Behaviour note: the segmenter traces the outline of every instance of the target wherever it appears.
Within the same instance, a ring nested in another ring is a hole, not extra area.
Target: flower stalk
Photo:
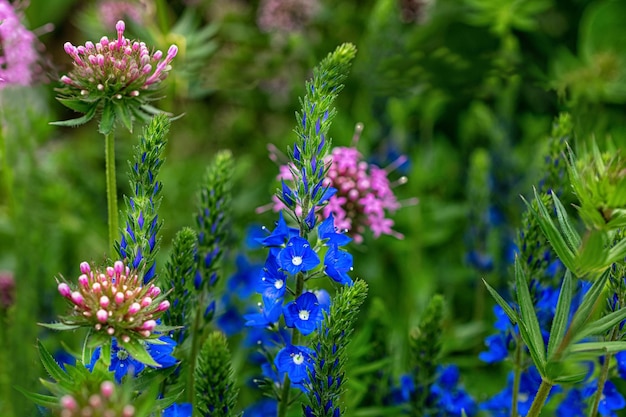
[[[109,245],[110,253],[114,253],[115,249],[115,241],[119,231],[119,220],[117,198],[116,167],[115,166],[115,140],[113,132],[109,132],[103,136],[105,136],[106,191],[107,195],[108,229]]]

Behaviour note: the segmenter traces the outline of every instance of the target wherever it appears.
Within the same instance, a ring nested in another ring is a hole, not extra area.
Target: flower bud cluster
[[[64,417],[81,417],[85,416],[96,417],[133,417],[137,414],[134,406],[124,401],[120,401],[119,388],[111,381],[105,381],[101,383],[97,392],[83,392],[82,395],[65,395],[60,398],[60,411],[57,416]]]
[[[58,287],[59,293],[66,298],[73,308],[70,316],[63,318],[66,324],[92,327],[97,331],[105,332],[109,335],[118,337],[124,342],[128,342],[133,338],[149,338],[157,325],[156,320],[169,308],[170,304],[164,297],[159,287],[149,283],[143,286],[143,280],[120,261],[116,261],[113,266],[109,266],[103,271],[95,270],[94,272],[88,262],[83,262],[80,266],[81,274],[78,278],[78,285],[73,288],[65,282],[59,282]]]
[[[74,66],[68,75],[62,77],[61,81],[70,89],[82,96],[106,97],[119,99],[139,97],[141,91],[154,87],[167,77],[171,62],[178,52],[178,48],[172,44],[165,56],[161,50],[151,52],[144,42],[132,41],[124,37],[125,22],[121,20],[116,23],[117,39],[110,40],[105,36],[95,43],[89,41],[82,45],[77,47],[66,41],[64,46],[66,53],[74,59]]]

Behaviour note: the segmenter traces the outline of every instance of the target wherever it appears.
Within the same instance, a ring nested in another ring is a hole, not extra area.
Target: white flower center
[[[274,283],[275,288],[277,289],[281,289],[284,285],[284,281],[282,280],[276,280]]]
[[[301,365],[304,361],[304,356],[300,353],[293,355],[293,360],[294,364],[299,365]]]
[[[298,315],[300,319],[301,320],[305,321],[309,319],[310,312],[306,310],[300,310],[298,314]]]
[[[298,266],[302,264],[302,257],[300,256],[294,256],[292,259],[292,263],[294,266]]]

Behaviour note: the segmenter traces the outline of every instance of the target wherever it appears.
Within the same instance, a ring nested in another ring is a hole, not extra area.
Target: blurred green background
[[[164,265],[174,233],[193,222],[196,189],[208,162],[218,149],[231,149],[236,159],[233,214],[236,242],[243,242],[250,223],[271,225],[276,216],[270,212],[257,214],[254,209],[269,202],[276,185],[277,166],[268,159],[268,143],[285,152],[294,139],[294,113],[312,67],[343,41],[355,43],[358,57],[337,103],[338,115],[330,131],[335,146],[350,146],[356,122],[366,126],[357,147],[370,160],[385,166],[404,153],[410,162],[390,177],[408,176],[408,183],[394,189],[400,200],[419,197],[419,205],[403,207],[392,218],[405,239],[366,236],[364,245],[352,246],[354,274],[370,283],[370,298],[381,298],[393,330],[389,342],[396,374],[406,366],[408,329],[414,326],[433,294],[442,293],[448,302],[444,332],[446,359],[468,368],[481,367],[470,377],[485,382],[496,372],[476,359],[491,326],[491,300],[483,292],[480,277],[503,289],[506,285],[516,230],[520,225],[523,206],[520,195],[529,195],[541,177],[551,124],[560,111],[570,111],[575,127],[574,148],[583,147],[593,135],[603,148],[608,140],[619,148],[626,140],[626,39],[623,35],[626,5],[623,1],[545,0],[309,0],[310,14],[294,1],[283,1],[284,15],[275,11],[268,24],[262,17],[268,1],[219,0],[125,1],[140,13],[126,18],[128,35],[164,50],[173,42],[180,48],[158,106],[182,117],[173,123],[162,173],[164,196],[160,214],[164,221],[160,266]],[[37,86],[0,91],[9,162],[13,164],[18,210],[0,212],[0,269],[14,272],[17,289],[9,337],[11,360],[23,387],[34,387],[41,371],[37,366],[35,340],[41,337],[60,348],[61,344],[34,323],[53,320],[62,308],[54,277],[74,277],[82,260],[104,261],[107,241],[103,139],[93,122],[76,129],[52,127],[47,122],[76,117],[54,99],[58,79],[72,65],[62,46],[67,40],[76,45],[116,32],[100,8],[106,1],[32,0],[24,11],[26,27],[38,33],[44,65]],[[119,196],[127,191],[126,166],[140,129],[133,133],[117,130]],[[493,268],[480,269],[466,260],[473,250],[493,260]],[[16,409],[29,409],[26,400],[15,399]],[[63,336],[69,347],[77,349],[71,336]],[[489,382],[486,391],[496,391],[500,385]]]

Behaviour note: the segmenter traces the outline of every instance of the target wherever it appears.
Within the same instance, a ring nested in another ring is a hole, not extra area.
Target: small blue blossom
[[[585,411],[587,407],[586,400],[581,389],[573,388],[568,391],[568,392],[559,405],[556,411],[557,417],[585,417],[586,414]]]
[[[191,403],[175,403],[163,410],[162,417],[192,417],[193,412],[193,408]]]
[[[255,263],[251,263],[244,255],[238,255],[236,259],[236,271],[228,280],[227,285],[229,292],[236,293],[242,299],[246,299],[251,295],[254,290],[257,279],[262,269],[262,265]]]
[[[438,369],[438,378],[431,387],[431,391],[432,401],[439,412],[438,415],[442,416],[456,416],[461,417],[462,415],[473,416],[476,412],[476,405],[473,399],[459,384],[460,375],[458,367],[451,365],[446,366],[440,366]]]
[[[111,355],[111,362],[109,370],[113,372],[117,382],[120,383],[123,377],[127,375],[135,376],[145,369],[145,364],[135,359],[124,349],[118,345],[116,338],[112,338]],[[172,338],[165,336],[161,336],[158,340],[165,343],[163,344],[146,343],[146,347],[149,354],[162,368],[171,367],[177,363],[177,359],[171,355],[177,343]],[[88,369],[92,370],[100,356],[102,348],[98,347],[94,351],[90,362],[87,366]]]
[[[245,409],[243,415],[246,417],[275,417],[277,413],[277,401],[274,399],[265,398],[253,404]]]
[[[264,267],[260,273],[260,277],[257,278],[256,289],[258,293],[262,294],[264,298],[273,299],[284,297],[287,287],[286,283],[287,277],[285,273],[281,271],[279,266],[275,257],[269,255]]]
[[[598,413],[603,416],[617,417],[616,411],[623,409],[626,405],[626,400],[617,389],[613,382],[609,380],[605,383],[598,409]],[[593,379],[586,387],[583,392],[584,397],[591,397],[596,394],[597,386],[597,381]]]
[[[344,246],[352,240],[349,236],[344,233],[339,233],[334,225],[334,217],[332,213],[318,226],[318,237],[323,241],[327,241],[324,243],[328,246]]]
[[[281,376],[286,373],[289,377],[290,381],[296,384],[308,382],[309,378],[309,371],[313,369],[313,363],[312,356],[314,355],[314,351],[308,347],[289,345],[279,351],[274,361],[278,374]]]
[[[497,363],[502,361],[507,358],[509,352],[507,344],[508,339],[506,335],[500,334],[489,335],[485,340],[485,345],[487,346],[488,350],[479,353],[479,359],[487,363]]]
[[[407,403],[411,400],[411,396],[415,393],[416,389],[415,383],[413,377],[409,374],[404,374],[400,376],[399,382],[399,386],[392,388],[391,395],[393,404],[403,404]]]
[[[279,253],[278,260],[280,267],[284,270],[293,275],[297,274],[299,272],[306,272],[318,266],[320,261],[318,256],[312,248],[307,240],[301,237],[292,237],[287,244],[287,246]]]
[[[261,239],[257,239],[263,246],[268,247],[278,247],[283,246],[288,239],[292,236],[297,236],[299,232],[297,229],[290,228],[288,227],[281,211],[279,214],[279,219],[275,228],[269,235]]]
[[[286,325],[291,328],[295,327],[305,336],[310,334],[319,326],[323,318],[322,309],[315,294],[309,292],[305,292],[296,299],[283,307],[284,316]]]
[[[331,246],[326,253],[324,260],[324,272],[335,281],[341,284],[352,285],[353,282],[351,278],[348,274],[352,269],[353,262],[353,258],[351,254],[345,251],[341,250],[336,246]]]
[[[282,299],[271,299],[263,298],[263,302],[259,309],[259,313],[244,314],[244,318],[247,320],[245,324],[246,326],[255,327],[267,327],[272,325],[279,320],[282,310]]]

